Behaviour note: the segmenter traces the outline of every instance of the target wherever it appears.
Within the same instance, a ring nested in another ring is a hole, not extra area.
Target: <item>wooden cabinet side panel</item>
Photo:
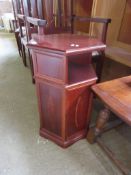
[[[63,68],[64,64],[63,66],[63,60],[55,57],[56,56],[52,57],[50,55],[44,54],[44,55],[37,53],[37,59],[38,57],[37,61],[38,71],[39,74],[44,75],[55,78],[61,79],[65,78],[63,76],[63,70],[64,66]]]
[[[64,81],[65,79],[65,61],[64,56],[56,55],[58,54],[53,54],[45,52],[40,53],[36,52],[34,52],[33,57],[33,61],[35,73],[35,77],[36,75],[41,76],[46,76],[52,78],[53,78]]]
[[[62,105],[63,95],[63,91],[60,87],[54,86],[48,83],[40,81],[36,81],[37,85],[37,90],[39,97],[40,118],[41,122],[40,129],[44,128],[45,129],[50,132],[59,136],[63,135],[62,134]]]

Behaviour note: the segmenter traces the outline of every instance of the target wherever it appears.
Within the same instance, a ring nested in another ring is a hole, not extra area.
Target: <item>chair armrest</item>
[[[102,33],[101,38],[101,42],[102,40],[105,44],[106,42],[106,38],[108,26],[109,23],[111,23],[111,19],[110,18],[106,18],[92,17],[84,17],[73,15],[72,16],[72,23],[71,21],[72,25],[72,33],[74,31],[73,24],[74,20],[78,20],[82,22],[89,22],[102,23],[103,25]]]
[[[19,14],[17,14],[18,19],[25,20],[25,15]]]
[[[27,17],[27,22],[36,26],[44,27],[46,25],[47,21],[45,20],[40,19],[31,17]]]
[[[80,21],[85,22],[89,21],[90,22],[104,23],[109,24],[107,23],[111,23],[111,19],[110,18],[106,18],[92,17],[85,17],[77,16],[73,15],[73,18]]]
[[[45,27],[47,23],[47,21],[45,20],[40,19],[31,17],[26,17],[27,24],[27,28],[29,39],[31,39],[31,35],[30,24],[31,24],[38,27],[38,33],[39,35],[43,35],[45,31],[44,32],[45,28]]]

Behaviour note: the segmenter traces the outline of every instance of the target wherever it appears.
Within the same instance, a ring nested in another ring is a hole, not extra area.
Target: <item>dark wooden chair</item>
[[[13,3],[13,7],[16,18],[17,20],[18,18],[18,27],[15,32],[15,35],[17,43],[19,54],[22,58],[24,65],[27,66],[27,57],[29,60],[31,72],[32,75],[33,73],[33,72],[31,56],[30,52],[26,46],[28,41],[29,41],[30,37],[30,33],[35,32],[37,32],[36,25],[35,28],[32,24],[31,29],[30,31],[28,27],[30,25],[29,24],[26,19],[28,19],[25,17],[31,17],[31,16],[35,18],[35,17],[39,18],[39,15],[42,19],[43,17],[43,9],[42,0],[36,1],[38,0],[23,0],[25,1],[19,0],[13,0],[12,3]],[[32,77],[32,81],[34,82],[33,75]],[[27,33],[27,28],[28,28],[28,32]],[[38,27],[39,29],[39,26]]]
[[[32,39],[32,35],[33,33],[37,33],[39,35],[43,35],[44,33],[45,27],[47,22],[45,21],[47,20],[44,20],[36,18],[30,17],[26,17],[26,22],[27,26],[26,24],[27,30],[27,41],[25,44],[25,48],[27,46],[27,42],[30,40]],[[35,82],[34,79],[34,73],[32,60],[32,56],[30,50],[28,49],[29,58],[30,64],[31,73],[32,77],[32,81],[33,83]]]
[[[96,126],[90,128],[87,136],[87,140],[91,143],[93,143],[96,141],[105,151],[108,155],[116,164],[121,170],[124,174],[129,175],[131,172],[116,156],[110,149],[110,148],[106,146],[100,137],[104,132],[117,126],[121,124],[123,120],[127,125],[131,126],[131,76],[126,76],[128,77],[125,77],[102,83],[94,85],[92,88],[93,91],[100,100],[104,103],[105,107],[103,110],[101,110],[99,114],[97,119]],[[118,120],[118,119],[113,122],[107,123],[110,117],[110,111],[111,111],[121,120]]]
[[[82,17],[73,15],[71,21],[71,29],[72,33],[75,33],[75,26],[74,28],[75,21],[77,21],[89,23],[91,24],[92,23],[98,23],[102,24],[102,29],[101,36],[99,36],[100,40],[105,44],[106,44],[106,40],[108,27],[109,23],[111,23],[111,19],[107,18],[90,17]],[[98,79],[98,83],[101,79],[102,70],[105,56],[105,55],[104,51],[100,51],[100,52],[97,51],[92,54],[92,62],[95,63],[95,68]],[[94,36],[93,36],[89,28],[89,31],[87,31],[89,36],[92,37],[96,37]]]
[[[12,0],[12,4],[15,20],[18,21],[18,22],[15,29],[15,36],[16,40],[19,53],[19,54],[24,60],[24,64],[26,67],[26,63],[25,56],[26,55],[24,49],[22,49],[21,38],[22,37],[23,39],[23,35],[25,35],[26,24],[25,20],[25,16],[29,16],[30,14],[31,9],[30,4],[30,0],[23,0],[25,1],[19,0]]]
[[[31,9],[30,0],[23,0],[25,1],[19,0],[15,0],[15,1],[17,4],[17,13],[16,11],[18,22],[19,22],[19,26],[17,30],[17,34],[16,39],[17,40],[19,41],[18,46],[18,48],[20,55],[24,61],[24,65],[27,66],[26,57],[26,50],[27,38],[26,23],[26,16],[30,16],[31,14]]]
[[[22,1],[20,0],[12,0],[12,4],[14,16],[15,22],[14,28],[14,32],[15,36],[18,49],[19,54],[21,57],[22,53],[21,47],[20,34],[19,22],[18,19],[17,14],[23,15],[23,11],[24,13],[23,8]]]
[[[15,33],[14,31],[16,41],[19,54],[21,57],[22,52],[21,54],[22,50],[21,47],[20,34],[20,30],[18,26],[15,30]]]
[[[27,42],[27,36],[26,38],[27,34],[26,31],[25,16],[20,14],[17,15],[19,26],[20,27],[16,30],[18,30],[17,34],[18,36],[16,38],[18,45],[18,49],[22,58],[24,66],[27,66],[26,59],[25,46]]]

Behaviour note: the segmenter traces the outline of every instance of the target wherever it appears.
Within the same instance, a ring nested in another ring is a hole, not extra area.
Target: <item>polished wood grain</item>
[[[39,89],[39,93],[41,101],[40,100],[41,106],[41,127],[40,125],[41,131],[44,127],[44,129],[59,136],[62,136],[62,131],[61,133],[62,128],[62,124],[61,126],[62,120],[62,111],[63,89],[59,86],[55,86],[50,82],[43,81],[45,82],[43,82],[37,81],[37,85]]]
[[[70,34],[66,33],[68,34],[61,34],[45,35],[41,36],[37,35],[32,35],[32,39],[33,40],[29,41],[28,46],[35,47],[44,48],[61,51],[64,52],[66,52],[67,55],[70,55],[77,52],[78,54],[85,52],[91,52],[95,50],[104,50],[106,46],[102,41],[95,38],[91,38],[87,36],[83,36],[75,34]]]
[[[63,52],[65,51],[68,56],[73,54],[76,53],[80,55],[82,52],[82,54],[85,53],[95,51],[97,47],[97,51],[101,53],[99,57],[97,58],[96,62],[98,62],[96,69],[97,75],[100,81],[100,79],[101,73],[104,60],[104,52],[102,52],[106,46],[106,45],[102,43],[106,40],[101,41],[103,40],[99,40],[93,37],[85,36],[83,34],[83,36],[75,34],[64,33],[64,34],[45,35],[41,36],[37,35],[36,34],[32,35],[32,40],[27,44],[29,45],[33,45],[36,47],[38,46],[42,48],[50,48],[54,50],[62,51]],[[83,59],[83,61],[82,61],[84,64],[84,58],[87,62],[88,59],[86,59],[86,55],[83,55],[82,58],[81,58],[76,61],[80,61],[78,60]],[[100,22],[100,20],[95,18],[91,19],[91,20],[95,21],[93,20]],[[85,18],[82,20],[90,20],[86,18]],[[104,20],[103,18],[105,24],[108,20]],[[65,38],[68,38],[68,40],[66,39],[65,41]],[[97,61],[98,59],[99,61],[99,62]],[[61,44],[62,43],[64,44]],[[73,57],[72,58],[73,60]]]
[[[35,52],[35,56],[39,58],[37,61],[36,75],[37,74],[39,74],[39,76],[43,76],[43,75],[47,77],[47,76],[50,77],[63,81],[62,80],[64,81],[64,65],[65,67],[63,59],[65,59],[63,58],[65,57],[57,54],[53,54],[48,52]],[[51,66],[51,70],[50,68]]]
[[[87,114],[89,109],[88,107],[89,107],[90,92],[89,87],[85,86],[83,87],[76,88],[69,90],[67,88],[66,93],[66,97],[67,95],[66,102],[66,117],[67,135],[67,139],[68,139],[73,135],[79,131],[80,131],[84,129],[85,131],[88,126]]]
[[[32,40],[30,40],[27,46],[32,50],[34,70],[34,75],[36,83],[37,92],[39,108],[40,116],[40,135],[49,139],[53,141],[59,145],[65,148],[72,144],[78,140],[85,137],[88,129],[90,118],[90,114],[92,103],[92,94],[90,89],[91,85],[95,84],[97,79],[95,72],[91,64],[91,56],[93,51],[100,50],[105,50],[105,45],[101,41],[95,38],[91,38],[79,35],[73,34],[51,34],[49,35],[32,35]]]

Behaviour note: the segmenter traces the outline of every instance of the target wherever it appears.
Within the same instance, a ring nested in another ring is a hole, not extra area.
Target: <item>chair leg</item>
[[[28,48],[28,53],[29,57],[30,67],[32,79],[32,83],[35,84],[34,73],[33,63],[32,58],[32,54],[31,56],[30,52]]]
[[[98,115],[98,120],[97,118],[96,126],[92,128],[90,128],[88,132],[87,137],[88,142],[92,144],[93,143],[96,141],[97,137],[99,137],[101,134],[108,120],[109,120],[110,112],[108,108],[109,107],[105,107],[103,110],[102,109]]]
[[[22,57],[23,63],[26,68],[27,65],[26,60],[26,56],[25,47],[22,43]]]
[[[19,36],[19,32],[15,32],[15,36],[18,49],[19,54],[21,57],[21,42]]]
[[[98,77],[98,81],[96,82],[100,82],[103,68],[105,58],[105,54],[106,53],[102,52],[98,59],[98,61],[96,63],[96,73]]]

